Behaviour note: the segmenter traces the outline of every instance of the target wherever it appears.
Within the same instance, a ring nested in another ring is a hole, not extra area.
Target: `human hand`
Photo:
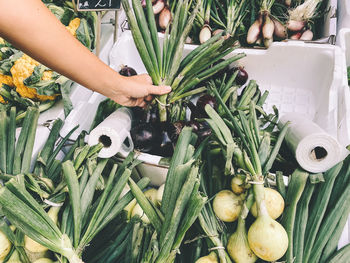
[[[152,85],[152,81],[151,77],[147,74],[142,74],[134,76],[128,77],[120,76],[120,81],[117,88],[109,97],[116,102],[121,105],[126,106],[136,106],[143,107],[154,98],[152,95],[163,95],[169,93],[171,90],[171,88],[167,86],[156,86]]]

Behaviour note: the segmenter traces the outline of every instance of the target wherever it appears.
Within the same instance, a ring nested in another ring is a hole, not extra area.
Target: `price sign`
[[[119,10],[121,6],[120,0],[78,0],[77,5],[77,10],[80,11],[95,11],[114,10]]]

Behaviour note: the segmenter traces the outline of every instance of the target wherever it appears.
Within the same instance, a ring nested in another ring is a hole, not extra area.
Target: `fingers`
[[[152,86],[148,86],[147,90],[149,94],[158,95],[163,95],[169,93],[171,91],[171,87],[169,86],[156,86],[150,85]]]

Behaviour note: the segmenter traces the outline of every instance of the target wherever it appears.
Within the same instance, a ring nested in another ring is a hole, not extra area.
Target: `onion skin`
[[[248,238],[249,246],[255,254],[260,258],[266,261],[275,261],[279,259],[284,255],[287,250],[288,246],[288,236],[283,226],[266,214],[258,217],[249,229],[248,234]]]
[[[307,41],[311,41],[313,38],[313,32],[309,29],[305,31],[304,31],[301,36],[300,39],[300,40]]]
[[[171,13],[168,6],[165,6],[163,10],[160,12],[159,17],[159,25],[162,29],[166,29],[170,23],[171,19]]]
[[[274,35],[279,38],[282,39],[286,39],[287,37],[287,30],[285,26],[280,22],[277,20],[272,18],[272,20],[274,24]]]
[[[202,28],[199,35],[199,39],[201,44],[205,42],[211,38],[212,34],[211,29],[209,25],[205,24]]]
[[[247,43],[250,44],[254,44],[259,38],[261,31],[262,21],[262,17],[260,14],[260,16],[250,27],[247,34]]]
[[[287,29],[291,31],[301,31],[305,26],[305,21],[299,21],[293,20],[289,20],[287,23]]]
[[[158,0],[153,6],[153,12],[154,14],[158,14],[164,9],[165,5],[165,1],[163,0]]]
[[[265,202],[268,213],[272,219],[276,219],[282,215],[285,205],[284,199],[283,198],[278,191],[275,190],[271,188],[265,188]],[[252,206],[250,211],[253,216],[257,218],[257,209],[255,201]]]
[[[213,201],[213,208],[214,212],[218,218],[225,222],[233,222],[237,219],[240,214],[242,207],[242,201],[240,197],[236,195],[231,191],[227,190],[222,190],[216,195]]]

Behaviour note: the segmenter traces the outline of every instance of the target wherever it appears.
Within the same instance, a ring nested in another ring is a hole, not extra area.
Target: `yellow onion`
[[[243,206],[243,208],[239,217],[236,232],[232,234],[229,238],[227,246],[227,250],[229,254],[235,263],[254,263],[258,258],[251,249],[248,242],[247,235],[247,231],[245,225],[245,220],[249,212],[249,208],[247,206],[246,201]],[[249,201],[249,207],[252,203],[252,200]],[[247,198],[251,199],[252,195]]]
[[[202,257],[195,261],[197,262],[194,263],[218,263],[218,259],[216,254],[215,252],[211,252],[209,255]]]
[[[254,222],[250,227],[248,231],[248,240],[249,246],[255,254],[260,258],[266,261],[275,261],[279,259],[286,253],[288,246],[288,236],[283,226],[269,216],[265,203],[264,196],[264,186],[261,184],[255,184],[253,188],[258,212],[258,216]]]
[[[238,217],[241,211],[242,200],[239,196],[235,195],[232,191],[228,190],[223,190],[216,194],[216,195],[213,201],[213,208],[214,212],[219,219],[225,222],[231,222],[235,221]]]
[[[0,245],[1,243],[0,250],[0,261],[4,259],[7,256],[11,249],[11,243],[7,237],[4,233],[0,231]]]
[[[247,235],[245,228],[242,230],[238,230],[230,236],[227,246],[227,250],[232,259],[237,263],[252,263],[256,262],[257,258],[257,257],[249,246]]]
[[[163,184],[158,188],[156,196],[156,200],[159,206],[161,205],[161,203],[164,191],[165,185],[166,184]]]
[[[274,189],[270,188],[265,188],[265,203],[268,213],[269,214],[271,218],[276,219],[282,215],[284,209],[285,203],[283,198],[279,192]],[[257,217],[257,210],[256,201],[251,208],[251,212],[254,217]]]
[[[54,261],[48,258],[41,258],[37,260],[32,263],[53,263]]]
[[[234,193],[238,195],[244,192],[245,190],[245,183],[243,179],[238,175],[234,177],[233,177],[231,181],[231,189],[233,192]]]

